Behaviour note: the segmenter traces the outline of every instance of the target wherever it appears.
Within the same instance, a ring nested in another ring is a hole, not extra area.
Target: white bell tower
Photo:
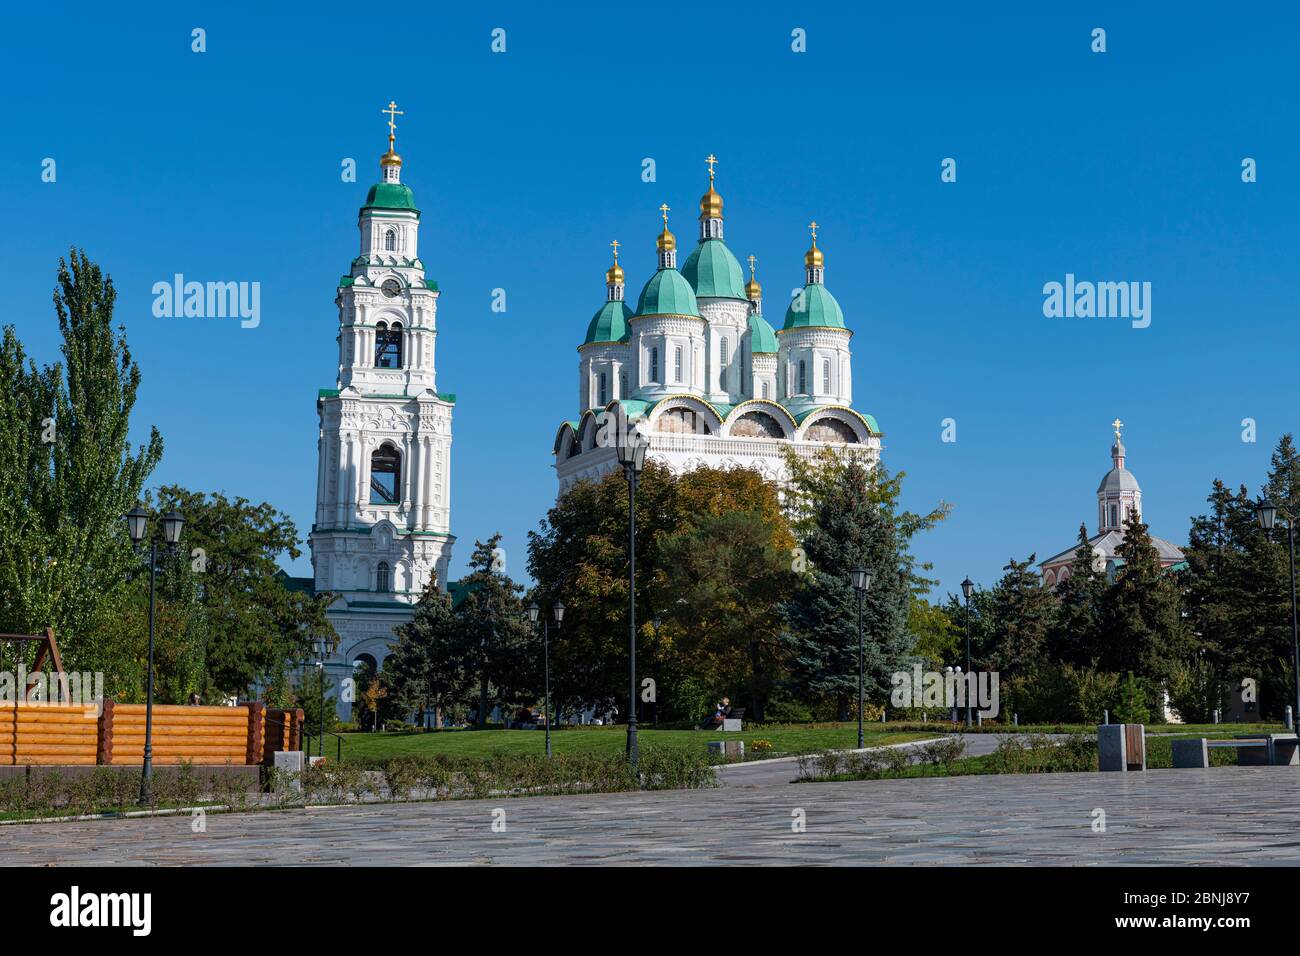
[[[453,537],[450,531],[450,451],[454,395],[436,392],[437,283],[427,279],[417,246],[420,215],[409,187],[401,183],[402,159],[394,150],[396,103],[388,105],[389,149],[381,158],[382,180],[371,187],[359,214],[360,250],[337,289],[339,362],[336,387],[321,390],[316,403],[319,420],[317,504],[310,542],[316,592],[331,591],[339,595],[329,614],[342,639],[336,655],[348,669],[359,654],[369,654],[380,666],[395,638],[391,628],[410,619],[413,606],[431,580],[446,591]]]

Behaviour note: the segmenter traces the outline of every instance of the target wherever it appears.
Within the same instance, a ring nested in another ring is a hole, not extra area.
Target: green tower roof
[[[588,327],[584,344],[625,341],[628,335],[627,321],[632,317],[632,310],[622,301],[607,301],[593,316]]]
[[[841,308],[833,296],[822,284],[809,284],[802,290],[802,296],[796,296],[786,313],[783,330],[810,327],[846,328]]]
[[[690,284],[676,269],[662,268],[655,273],[642,290],[635,315],[675,314],[700,317],[696,296]]]
[[[692,286],[697,296],[721,297],[745,300],[743,273],[737,260],[720,239],[708,239],[699,243],[682,266],[681,273]]]
[[[374,185],[370,189],[363,209],[386,209],[405,210],[418,213],[419,211],[414,202],[412,191],[408,186],[398,183],[379,183]]]
[[[775,332],[770,324],[758,313],[752,313],[747,321],[751,333],[750,354],[775,353],[779,351]]]

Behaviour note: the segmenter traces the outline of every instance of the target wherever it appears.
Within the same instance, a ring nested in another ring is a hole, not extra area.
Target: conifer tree
[[[1059,602],[1058,614],[1048,638],[1048,655],[1053,661],[1089,667],[1103,656],[1102,623],[1106,585],[1104,571],[1094,566],[1096,559],[1089,541],[1086,525],[1080,524],[1077,548],[1067,578],[1056,585],[1055,593]]]
[[[439,590],[436,582],[431,580],[416,606],[412,620],[396,628],[398,640],[385,664],[384,673],[396,700],[410,712],[422,715],[432,712],[434,726],[442,726],[447,709],[470,703],[475,681],[473,649],[459,639],[460,625],[452,609],[450,597]]]
[[[868,700],[881,701],[887,697],[892,672],[909,666],[912,641],[906,630],[911,583],[911,564],[906,545],[910,532],[940,520],[942,512],[921,518],[897,511],[900,478],[891,478],[880,464],[869,470],[854,460],[843,464],[830,463],[816,473],[814,493],[806,494],[801,526],[808,530],[801,541],[809,568],[786,609],[789,684],[799,694],[833,700],[838,719],[848,719],[850,700],[856,704],[858,673],[857,597],[850,581],[850,569],[859,564],[874,575],[865,597],[863,614],[865,687]]]
[[[1195,647],[1192,634],[1183,617],[1178,576],[1164,571],[1146,525],[1134,511],[1125,523],[1125,536],[1117,554],[1123,561],[1107,594],[1106,630],[1104,669],[1117,672],[1131,671],[1137,676],[1153,682],[1164,682],[1171,676],[1174,662],[1189,660]]]

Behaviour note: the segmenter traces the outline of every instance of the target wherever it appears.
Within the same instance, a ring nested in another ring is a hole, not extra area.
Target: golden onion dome
[[[761,284],[757,281],[755,273],[755,267],[756,257],[752,255],[748,257],[750,269],[750,277],[744,288],[746,298],[752,301],[756,301],[760,299],[762,294],[762,289]]]
[[[714,189],[711,183],[707,192],[700,200],[700,219],[721,219],[723,214],[723,200],[719,193]]]
[[[810,268],[815,267],[822,267],[824,263],[824,256],[821,250],[816,246],[818,224],[814,221],[809,224],[811,235],[811,247],[805,255],[805,265]]]
[[[665,226],[657,240],[657,248],[661,251],[675,250],[676,246],[676,240],[674,234]]]
[[[606,271],[606,281],[607,285],[615,285],[624,284],[624,269],[616,262]]]
[[[390,148],[381,158],[381,166],[396,166],[400,167],[402,164],[402,158],[393,149],[390,142]]]

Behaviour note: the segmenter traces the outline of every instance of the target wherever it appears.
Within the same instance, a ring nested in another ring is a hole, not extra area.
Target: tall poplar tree
[[[31,633],[52,625],[60,635],[66,666],[94,670],[104,665],[92,648],[83,648],[79,640],[101,609],[120,589],[134,562],[121,516],[138,502],[145,481],[162,455],[162,438],[154,427],[147,442],[133,450],[127,434],[141,376],[129,350],[123,329],[112,329],[115,292],[112,282],[82,251],[73,249],[67,261],[60,259],[53,301],[62,341],[63,362],[38,370],[25,357],[12,329],[6,330],[0,356],[0,451],[11,474],[0,480],[0,530],[6,546],[0,550],[0,629]]]

